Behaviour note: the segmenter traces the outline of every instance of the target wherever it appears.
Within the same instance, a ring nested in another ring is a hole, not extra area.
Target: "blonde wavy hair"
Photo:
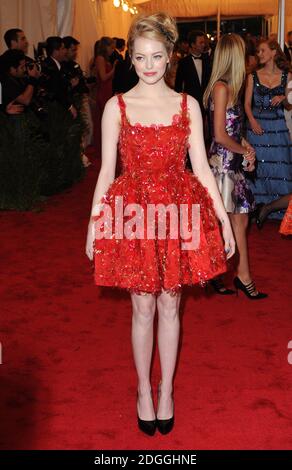
[[[203,97],[203,103],[205,108],[207,108],[210,95],[216,82],[221,79],[228,81],[228,83],[231,89],[231,106],[235,105],[236,103],[245,78],[246,71],[245,62],[245,44],[243,40],[239,35],[233,33],[231,34],[226,34],[219,40],[215,50],[213,65],[211,77]]]
[[[178,39],[178,32],[175,19],[163,12],[160,12],[155,14],[149,15],[142,14],[135,18],[130,27],[127,39],[127,45],[130,57],[132,57],[133,52],[134,42],[137,37],[142,37],[159,41],[163,43],[169,56],[172,53],[174,45]]]

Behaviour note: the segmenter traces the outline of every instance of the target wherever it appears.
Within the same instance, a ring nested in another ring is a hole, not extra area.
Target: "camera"
[[[67,62],[69,63],[63,62],[63,71],[62,75],[63,79],[67,85],[67,88],[75,93],[83,94],[89,92],[87,85],[88,84],[92,83],[91,78],[93,77],[87,78],[84,74],[81,68],[78,63],[72,62]],[[71,81],[72,79],[79,79],[78,85],[72,88]]]
[[[26,65],[26,69],[27,71],[29,70],[33,70],[35,66],[40,73],[42,69],[41,65],[41,61],[39,60],[32,60],[34,61],[27,62]]]

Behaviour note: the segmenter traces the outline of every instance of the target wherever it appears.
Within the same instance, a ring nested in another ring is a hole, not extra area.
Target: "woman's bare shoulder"
[[[222,81],[218,80],[214,85],[211,94],[214,99],[220,99],[224,100],[228,99],[228,97],[230,90],[228,84]]]
[[[201,116],[201,113],[200,106],[198,100],[196,99],[192,96],[188,94],[186,94],[187,102],[187,106],[189,110],[193,113],[200,113]]]
[[[104,110],[104,114],[111,115],[114,117],[118,116],[119,106],[118,96],[116,95],[114,95],[107,101]]]
[[[219,80],[215,82],[213,87],[213,91],[216,91],[220,93],[224,93],[224,90],[228,92],[229,88],[228,83],[222,80]]]

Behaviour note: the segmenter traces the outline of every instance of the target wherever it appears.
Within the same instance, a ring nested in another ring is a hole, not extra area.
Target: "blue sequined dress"
[[[285,94],[285,90],[287,82],[287,72],[282,72],[281,84],[272,88],[267,87],[261,84],[257,73],[253,72],[254,87],[253,92],[253,103],[252,110],[255,118],[261,126],[264,131],[263,135],[254,135],[248,123],[247,130],[247,139],[256,150],[257,164],[256,178],[250,185],[255,197],[257,203],[268,203],[282,196],[292,192],[292,145],[284,114],[284,109],[283,105],[275,106],[271,106],[271,101],[274,96]],[[270,218],[282,218],[284,210],[270,214]]]

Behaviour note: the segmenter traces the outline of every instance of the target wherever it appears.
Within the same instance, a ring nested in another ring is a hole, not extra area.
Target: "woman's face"
[[[259,59],[260,64],[264,65],[271,60],[275,60],[274,59],[276,52],[275,50],[271,50],[267,44],[265,43],[261,43],[259,46],[257,54]]]
[[[139,78],[148,84],[155,84],[164,76],[167,64],[170,59],[167,53],[167,51],[163,43],[159,41],[142,37],[137,37],[134,42],[132,60],[134,67]]]

